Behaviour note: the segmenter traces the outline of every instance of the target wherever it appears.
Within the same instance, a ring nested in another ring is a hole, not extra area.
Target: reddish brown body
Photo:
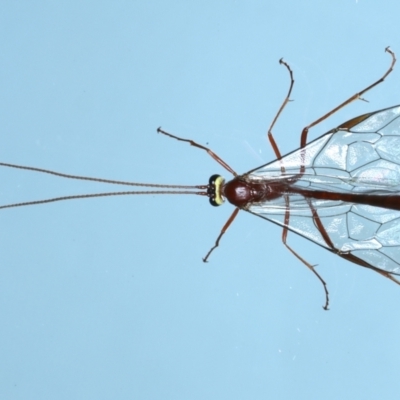
[[[299,149],[283,157],[271,132],[282,111],[289,102],[294,82],[292,70],[281,58],[280,63],[286,67],[291,78],[288,93],[270,126],[267,135],[277,160],[241,175],[237,174],[229,165],[210,149],[194,141],[173,135],[159,128],[159,133],[207,152],[214,160],[235,177],[226,184],[222,176],[216,174],[211,176],[207,185],[172,185],[129,182],[66,174],[44,169],[0,162],[0,166],[44,173],[64,178],[130,186],[148,187],[152,190],[108,192],[66,196],[1,205],[0,209],[17,207],[76,199],[126,195],[183,194],[206,196],[213,207],[222,205],[225,198],[236,207],[223,227],[214,244],[203,259],[205,263],[241,209],[270,221],[282,227],[282,242],[290,252],[313,272],[323,286],[325,294],[324,309],[328,309],[329,297],[326,283],[317,271],[314,265],[308,262],[287,244],[287,237],[290,230],[310,240],[345,259],[356,264],[375,271],[400,285],[400,281],[395,278],[400,275],[400,213],[383,209],[400,211],[400,194],[393,189],[393,185],[400,185],[400,162],[399,158],[400,134],[400,105],[360,116],[350,120],[309,143],[307,139],[309,130],[355,100],[362,99],[363,94],[379,84],[390,74],[396,61],[394,53],[386,48],[392,59],[390,67],[381,78],[302,129]],[[323,178],[322,183],[314,180],[315,176]],[[352,207],[358,204],[370,207]]]
[[[290,182],[283,180],[275,181],[259,181],[249,180],[242,176],[238,176],[223,185],[222,193],[230,203],[242,209],[246,209],[246,204],[251,204],[267,202],[287,194],[300,194],[306,198],[310,198],[322,200],[342,201],[348,203],[360,204],[396,210],[400,211],[400,195],[386,194],[340,193],[303,189],[293,186],[294,181],[293,178]]]
[[[239,176],[224,184],[222,190],[223,194],[230,203],[240,208],[246,208],[246,205],[250,203],[256,203],[268,201],[280,197],[286,192],[289,187],[281,182],[276,182],[258,181],[260,182],[246,180],[243,176]]]

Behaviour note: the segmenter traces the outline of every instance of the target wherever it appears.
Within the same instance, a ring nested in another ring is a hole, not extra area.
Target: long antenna
[[[66,196],[45,199],[33,201],[9,204],[0,206],[0,209],[27,206],[36,205],[54,202],[68,200],[89,198],[100,197],[112,196],[135,195],[145,195],[168,194],[190,194],[195,195],[208,196],[207,192],[181,191],[127,191],[125,192],[109,192],[90,194],[86,194]]]
[[[188,194],[205,196],[209,196],[209,192],[207,190],[210,185],[171,185],[144,183],[121,181],[98,178],[83,176],[72,175],[44,169],[0,162],[0,166],[11,168],[19,169],[48,174],[64,178],[97,182],[111,184],[131,186],[149,187],[171,189],[178,189],[176,190],[165,190],[143,191],[131,191],[109,192],[90,194],[83,194],[57,197],[32,201],[0,205],[0,209],[28,206],[68,200],[112,196],[135,195],[147,195],[170,194]]]
[[[179,185],[172,185],[156,184],[142,183],[123,181],[113,180],[91,177],[74,175],[66,174],[50,170],[43,169],[34,167],[25,166],[0,162],[0,166],[11,168],[26,170],[47,174],[54,175],[59,177],[71,179],[91,181],[103,183],[112,184],[131,186],[154,187],[166,188],[185,189],[194,189],[192,188],[204,189],[208,186],[204,185],[199,186]]]

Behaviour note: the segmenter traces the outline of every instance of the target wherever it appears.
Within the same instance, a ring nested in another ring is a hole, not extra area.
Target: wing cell
[[[292,231],[340,255],[351,254],[373,267],[396,275],[400,275],[400,211],[390,209],[338,200],[325,200],[306,198],[298,193],[302,189],[340,193],[354,193],[367,196],[373,194],[383,196],[400,195],[400,105],[353,119],[357,122],[353,127],[350,121],[329,132],[308,144],[302,149],[297,150],[277,160],[249,172],[243,176],[251,180],[279,181],[285,189],[282,196],[267,202],[249,205],[246,210]],[[317,226],[311,211],[316,210],[326,232],[334,245],[334,249],[328,244]],[[285,213],[288,208],[290,214],[289,223],[285,225]],[[304,165],[304,173],[300,174],[300,165]]]

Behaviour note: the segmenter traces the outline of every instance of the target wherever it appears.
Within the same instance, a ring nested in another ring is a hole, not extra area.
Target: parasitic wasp
[[[282,241],[289,251],[311,270],[323,285],[325,296],[324,309],[328,309],[329,295],[326,283],[314,267],[287,244],[288,231],[295,232],[343,258],[358,265],[371,269],[399,284],[400,268],[400,105],[362,115],[346,122],[307,144],[308,130],[317,125],[379,84],[391,73],[396,61],[395,54],[387,47],[392,60],[389,68],[381,78],[304,128],[301,134],[300,148],[282,157],[272,133],[274,125],[290,99],[294,82],[292,70],[285,61],[279,60],[289,72],[290,82],[288,93],[271,124],[267,135],[277,159],[240,175],[210,149],[189,139],[184,139],[158,128],[159,133],[179,141],[185,142],[206,152],[219,164],[233,175],[233,179],[227,182],[219,175],[212,175],[207,185],[192,186],[137,183],[64,174],[46,169],[3,163],[0,166],[32,171],[68,178],[112,184],[152,188],[151,190],[110,192],[67,196],[3,205],[0,209],[33,205],[66,200],[108,196],[155,194],[192,194],[208,197],[212,206],[219,206],[226,200],[236,207],[219,234],[214,244],[203,259],[205,263],[239,212],[243,210],[277,224],[283,228]]]

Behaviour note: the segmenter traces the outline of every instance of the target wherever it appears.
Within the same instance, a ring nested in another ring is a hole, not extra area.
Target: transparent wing
[[[347,122],[310,143],[303,149],[297,150],[285,156],[281,160],[272,162],[245,174],[246,178],[253,180],[266,180],[286,182],[289,187],[303,188],[344,193],[357,193],[387,195],[400,194],[400,105],[359,117]],[[286,228],[332,251],[313,220],[311,208],[316,210],[325,229],[339,254],[344,256],[350,254],[363,261],[369,266],[400,276],[400,211],[339,201],[306,199],[302,195],[290,193],[290,188],[284,195],[267,203],[249,205],[247,211],[285,227],[284,216],[287,208],[285,198],[289,199],[290,220]],[[305,167],[304,174],[299,175],[301,164]]]

